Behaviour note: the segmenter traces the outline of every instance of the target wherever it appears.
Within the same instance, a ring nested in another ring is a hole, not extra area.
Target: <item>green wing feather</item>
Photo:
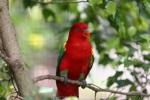
[[[59,50],[59,52],[57,60],[57,64],[56,75],[59,76],[60,76],[59,67],[60,64],[63,57],[65,51],[64,48],[65,47],[61,47]]]
[[[85,80],[90,71],[92,67],[94,62],[94,58],[93,54],[92,54],[89,61],[88,70],[87,74],[85,76]]]
[[[93,53],[90,59],[89,69],[90,68],[91,69],[93,65],[94,61],[94,58]]]

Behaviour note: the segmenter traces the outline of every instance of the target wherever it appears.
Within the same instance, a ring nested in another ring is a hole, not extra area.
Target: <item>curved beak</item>
[[[90,32],[84,32],[83,35],[85,38],[89,39],[90,35]]]

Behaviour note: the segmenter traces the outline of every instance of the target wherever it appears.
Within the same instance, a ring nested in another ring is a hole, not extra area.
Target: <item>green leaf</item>
[[[109,100],[117,100],[117,97],[113,96],[109,97]]]
[[[104,3],[103,2],[103,0],[89,0],[89,2],[90,4],[95,5],[96,3],[96,5]]]
[[[73,4],[70,4],[69,7],[70,11],[76,13],[77,13],[77,5]]]
[[[112,84],[116,82],[118,77],[122,75],[124,73],[121,71],[117,71],[114,76],[110,76],[107,80],[107,87],[111,87],[109,86],[114,85]]]
[[[139,36],[147,41],[150,41],[150,34],[143,34],[141,35]]]
[[[45,20],[48,21],[55,20],[56,16],[55,18],[55,14],[51,9],[45,8],[43,8],[42,12]]]
[[[144,59],[150,61],[150,54],[146,55],[144,55]]]
[[[135,27],[134,26],[130,26],[127,31],[128,31],[128,35],[131,37],[133,37],[136,33],[137,31]]]
[[[150,65],[149,63],[145,63],[137,59],[129,59],[131,60],[127,59],[124,61],[125,68],[126,67],[127,67],[131,65],[133,65],[135,67],[139,67],[145,69],[143,70],[148,70]]]
[[[140,42],[142,43],[140,43],[142,51],[143,50],[145,50],[150,52],[150,47],[148,46],[149,44],[150,43],[146,41],[145,43]],[[144,38],[143,42],[145,40]]]
[[[145,64],[137,59],[133,59],[132,62],[135,67],[141,67]]]
[[[124,22],[120,22],[119,25],[118,33],[121,38],[126,39],[127,35],[126,32],[126,28]]]
[[[127,59],[124,60],[124,66],[126,67],[130,67],[128,66],[133,65],[132,61]]]
[[[129,50],[127,55],[129,56],[133,56],[134,52],[138,50],[136,49],[135,48],[131,46],[130,41],[126,41],[122,43],[124,44],[123,45],[129,49]]]
[[[106,41],[107,48],[110,49],[115,48],[119,46],[119,40],[120,42],[119,38],[115,37],[112,37]]]
[[[101,58],[100,56],[99,63],[105,65],[106,65],[113,60],[109,58],[108,54],[102,52],[101,54],[100,52]]]
[[[112,14],[111,16],[108,16],[108,21],[109,21],[111,26],[115,28],[117,31],[119,27],[118,22],[119,24],[118,19],[119,19],[117,13],[119,12],[116,12],[116,14],[113,18]]]
[[[143,31],[147,31],[149,27],[148,19],[144,18],[146,17],[140,16],[134,20],[134,23],[138,31],[143,32]]]
[[[6,100],[5,97],[1,96],[0,95],[0,100]]]
[[[121,71],[117,71],[115,74],[116,79],[117,78],[123,74],[123,72]]]
[[[12,90],[13,89],[9,87],[11,87],[11,83],[8,82],[8,81],[4,81],[0,83],[0,95],[7,96]]]
[[[133,86],[132,84],[129,90],[130,91],[136,91],[136,87],[133,83]]]
[[[106,11],[109,15],[113,15],[114,16],[116,12],[116,3],[113,1],[109,1],[106,6]]]
[[[136,95],[138,96],[128,96],[128,99],[126,100],[143,100],[144,97],[140,96]]]
[[[116,78],[111,76],[111,78],[110,76],[107,80],[107,87],[110,87],[112,84],[113,86],[113,84],[116,80]]]
[[[144,4],[144,7],[147,13],[150,15],[150,1],[148,0],[142,0]]]
[[[127,8],[124,10],[127,10],[130,16],[134,18],[137,18],[139,14],[139,8],[136,2],[134,1],[130,1],[132,2],[128,2],[125,4],[125,8]]]
[[[119,85],[117,87],[119,88],[125,86],[133,84],[132,81],[131,81],[127,79],[123,80],[118,80],[115,82]]]
[[[37,4],[37,2],[32,0],[23,0],[23,4],[25,8],[30,7],[32,7]]]
[[[118,46],[116,49],[116,54],[121,55],[125,58],[126,55],[127,57],[128,53],[128,52],[126,48],[124,47],[126,46]]]
[[[109,15],[106,10],[107,9],[100,9],[99,14],[101,17],[107,18]]]

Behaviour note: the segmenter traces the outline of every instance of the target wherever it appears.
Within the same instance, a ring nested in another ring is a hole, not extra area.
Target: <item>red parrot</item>
[[[66,42],[64,46],[64,48],[60,54],[58,58],[58,64],[56,74],[57,76],[64,77],[64,78],[66,81],[66,82],[64,82],[56,81],[57,89],[57,97],[62,98],[68,97],[70,96],[74,96],[79,97],[79,86],[74,84],[67,83],[67,80],[68,79],[74,80],[78,80],[82,82],[83,84],[83,86],[80,86],[84,88],[86,84],[86,82],[85,80],[93,64],[94,58],[92,54],[92,47],[89,40],[90,36],[90,34],[91,33],[87,32],[88,26],[86,23],[81,22],[77,22],[73,24],[69,32],[68,40]]]

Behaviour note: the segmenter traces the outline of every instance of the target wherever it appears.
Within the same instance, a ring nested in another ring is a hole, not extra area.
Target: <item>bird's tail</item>
[[[57,97],[62,98],[60,99],[67,97],[74,96],[79,97],[79,86],[74,84],[68,84],[70,83],[65,84],[61,82],[57,81],[56,83],[57,87]]]

